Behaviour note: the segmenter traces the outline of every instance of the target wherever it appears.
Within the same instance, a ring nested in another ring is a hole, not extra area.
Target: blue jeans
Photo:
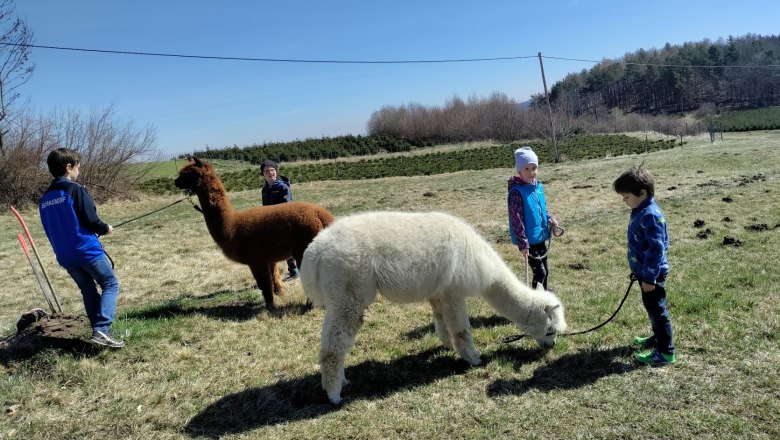
[[[104,255],[89,263],[77,266],[65,268],[80,289],[83,297],[84,307],[93,330],[107,331],[113,322],[119,290],[119,283],[111,267],[110,260]],[[97,292],[97,284],[102,289],[102,295]]]
[[[667,308],[666,290],[662,279],[660,286],[658,283],[654,290],[649,292],[642,291],[642,300],[650,321],[653,333],[650,343],[655,345],[656,349],[660,352],[666,354],[675,354],[675,348],[673,344],[671,320]]]

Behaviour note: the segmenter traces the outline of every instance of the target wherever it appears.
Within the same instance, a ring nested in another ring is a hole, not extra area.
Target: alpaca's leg
[[[341,302],[327,308],[321,338],[320,363],[322,386],[327,393],[329,400],[334,404],[340,403],[342,387],[348,383],[345,377],[344,370],[346,354],[354,344],[356,335],[363,322],[363,316],[364,306],[356,304],[347,304]]]
[[[442,305],[443,321],[445,322],[455,349],[462,358],[467,361],[470,365],[475,366],[481,364],[480,354],[476,349],[474,345],[468,316],[467,305],[464,298],[451,298],[442,300]]]
[[[283,295],[282,281],[280,277],[278,268],[276,262],[272,263],[269,263],[268,268],[270,272],[270,276],[272,281],[273,293],[279,296]]]
[[[452,349],[452,342],[450,337],[450,333],[443,318],[443,307],[441,299],[434,299],[432,298],[428,300],[431,305],[436,334],[444,347]]]
[[[252,273],[257,283],[258,287],[261,291],[265,301],[267,310],[271,311],[275,310],[273,295],[273,288],[271,276],[271,273],[267,264],[262,264],[258,267],[254,266],[250,267]]]

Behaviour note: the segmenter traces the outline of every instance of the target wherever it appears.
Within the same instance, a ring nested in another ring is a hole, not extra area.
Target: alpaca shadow
[[[247,432],[259,427],[315,418],[339,410],[353,401],[376,399],[401,390],[408,389],[430,383],[442,378],[466,372],[469,368],[467,363],[453,356],[451,352],[440,347],[409,355],[388,362],[366,361],[354,366],[346,368],[345,373],[350,382],[344,389],[345,402],[338,406],[330,404],[321,385],[320,373],[311,374],[302,378],[285,380],[260,388],[252,388],[226,396],[213,403],[192,418],[183,431],[193,437],[220,438],[227,435]]]
[[[228,303],[202,304],[191,304],[195,303],[205,303],[223,296],[227,298],[237,295],[235,291],[224,290],[215,292],[202,296],[195,296],[187,294],[163,304],[128,313],[127,317],[133,319],[156,319],[177,316],[203,315],[217,320],[243,322],[254,319],[264,311],[267,311],[264,301],[244,300],[233,300]],[[304,315],[308,309],[304,304],[291,303],[278,306],[272,311],[268,311],[272,316],[279,317],[287,315]]]
[[[498,380],[489,385],[487,389],[487,394],[492,397],[507,395],[520,395],[534,389],[546,392],[557,390],[578,388],[595,382],[600,378],[615,374],[624,374],[634,370],[635,366],[620,359],[629,356],[632,352],[630,348],[625,346],[602,350],[583,350],[577,353],[564,355],[549,364],[536,369],[532,377],[525,380]]]
[[[493,327],[507,325],[511,325],[512,321],[497,315],[489,316],[470,317],[469,320],[472,328],[480,328]],[[435,327],[432,322],[428,324],[411,330],[405,333],[403,337],[407,339],[420,339],[431,333],[435,333]]]

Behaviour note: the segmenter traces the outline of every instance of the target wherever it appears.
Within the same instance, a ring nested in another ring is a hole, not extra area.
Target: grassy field
[[[594,438],[780,438],[780,379],[778,375],[780,324],[780,131],[727,134],[712,145],[706,135],[674,149],[648,154],[542,166],[540,178],[545,182],[548,204],[567,231],[552,244],[550,284],[565,303],[570,330],[586,329],[612,314],[628,284],[624,234],[629,211],[611,189],[611,181],[623,170],[642,161],[657,179],[657,199],[669,219],[671,275],[667,286],[679,360],[674,367],[643,369],[632,364],[631,338],[649,331],[637,288],[615,320],[596,332],[560,339],[554,350],[541,351],[531,339],[504,345],[501,339],[518,331],[477,297],[468,302],[475,343],[483,354],[483,367],[469,368],[454,352],[439,348],[426,304],[400,305],[381,299],[370,307],[347,362],[346,404],[331,407],[319,386],[318,353],[323,310],[301,313],[305,296],[298,281],[286,284],[278,317],[267,313],[247,267],[226,261],[209,236],[201,215],[186,202],[119,228],[101,241],[113,258],[122,287],[115,329],[126,338],[127,346],[119,351],[49,350],[4,363],[0,377],[0,438],[249,438],[282,439],[318,438],[549,439]],[[314,182],[295,185],[296,199],[319,202],[337,215],[369,210],[448,211],[467,219],[491,242],[521,279],[525,270],[518,251],[507,240],[505,179],[512,173],[510,157],[505,169],[353,182]],[[17,221],[6,212],[0,218],[0,327],[10,336],[21,313],[44,302],[16,239]],[[34,211],[24,213],[67,313],[83,313],[80,295],[64,270],[57,266]],[[139,201],[103,204],[98,209],[105,221],[115,224],[174,201],[179,197],[147,197]],[[260,204],[258,190],[230,194],[238,209]],[[722,244],[727,236],[738,240],[739,246]]]

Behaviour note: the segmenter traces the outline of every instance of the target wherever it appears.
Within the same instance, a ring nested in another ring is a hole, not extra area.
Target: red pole
[[[11,209],[19,221],[23,228],[27,238],[29,241],[37,261],[49,288],[52,294],[52,296],[56,304],[58,313],[62,313],[61,303],[58,298],[47,274],[37,251],[37,249],[27,226],[20,214],[12,205]]]
[[[26,257],[31,267],[35,277],[43,293],[44,298],[50,309],[51,309],[52,313],[56,313],[56,310],[54,306],[48,296],[44,282],[41,278],[41,276],[34,263],[28,247],[21,233],[18,235],[18,239],[22,247]]]

